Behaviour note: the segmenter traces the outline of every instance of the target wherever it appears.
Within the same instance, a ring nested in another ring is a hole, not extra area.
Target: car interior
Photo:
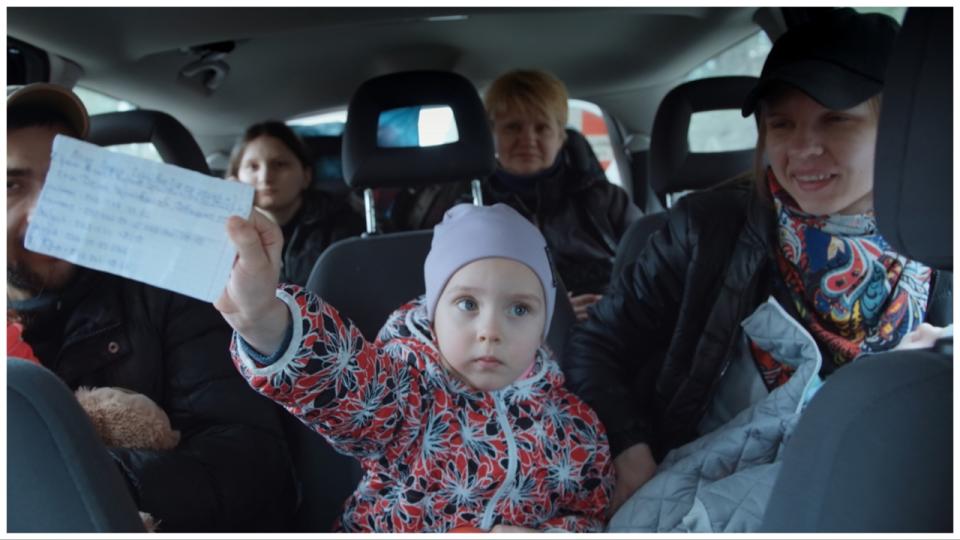
[[[599,108],[605,139],[571,125],[563,151],[584,167],[601,167],[624,188],[643,213],[623,237],[616,251],[613,280],[641,255],[647,239],[662,226],[673,203],[689,191],[709,189],[753,170],[753,143],[710,147],[695,142],[705,114],[738,111],[774,38],[824,7],[651,7],[179,7],[7,7],[8,84],[48,81],[84,89],[113,104],[100,111],[91,100],[90,141],[101,146],[148,145],[160,161],[222,178],[227,154],[247,126],[270,118],[289,122],[304,140],[314,162],[311,189],[351,194],[366,216],[366,234],[335,243],[318,258],[306,287],[338,307],[372,340],[392,309],[424,291],[422,268],[432,237],[432,230],[381,231],[374,194],[383,189],[415,190],[442,183],[470,182],[488,176],[496,165],[493,141],[481,98],[483,90],[504,70],[531,67],[548,70],[565,82],[571,97]],[[953,530],[952,339],[939,342],[934,350],[890,353],[890,368],[874,363],[846,368],[812,403],[784,455],[784,465],[762,525],[767,532],[944,532]],[[876,211],[881,232],[901,253],[952,273],[953,245],[952,8],[910,8],[897,12],[903,23],[883,99],[876,165]],[[9,357],[7,366],[7,527],[10,532],[143,532],[143,528],[122,479],[102,448],[74,444],[91,430],[66,385],[38,366]],[[290,415],[284,415],[285,431],[299,479],[299,508],[286,532],[328,532],[362,473],[359,462],[341,455]],[[383,111],[440,105],[450,107],[456,120],[457,141],[435,146],[385,147],[377,142]],[[575,316],[561,281],[548,344],[559,354]],[[922,365],[893,386],[856,387],[874,369],[902,369],[903,364]],[[854,401],[883,409],[869,420],[830,415]],[[752,67],[721,54],[754,41]],[[822,500],[857,500],[858,505],[819,505]],[[888,422],[921,414],[927,422]],[[912,465],[889,471],[889,458]]]

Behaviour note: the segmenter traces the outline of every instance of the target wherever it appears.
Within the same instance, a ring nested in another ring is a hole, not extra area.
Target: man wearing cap
[[[146,395],[162,407],[182,437],[177,447],[168,451],[108,448],[138,507],[159,521],[159,531],[281,531],[294,498],[292,466],[275,407],[252,392],[231,366],[229,351],[230,329],[211,305],[131,280],[90,270],[25,249],[24,240],[30,216],[45,181],[54,137],[59,134],[84,139],[90,121],[82,103],[70,90],[51,84],[39,83],[8,88],[7,117],[7,271],[8,321],[23,324],[23,337],[39,360],[71,387],[120,387]]]
[[[756,168],[753,178],[684,197],[670,213],[667,225],[653,236],[633,267],[596,306],[587,322],[574,329],[561,359],[570,388],[595,409],[608,431],[618,479],[612,509],[622,505],[638,488],[675,465],[677,455],[696,455],[696,445],[714,443],[740,412],[759,406],[795,380],[793,374],[825,378],[862,354],[892,349],[925,321],[935,321],[949,299],[949,282],[919,263],[895,253],[877,231],[873,209],[873,162],[884,73],[899,25],[888,16],[838,9],[791,29],[778,39],[766,60],[760,80],[743,105],[743,115],[756,113],[759,130]],[[617,514],[610,529],[637,530],[638,522]],[[679,530],[703,522],[689,521],[665,525]],[[725,473],[744,464],[732,456]],[[778,433],[764,440],[776,442],[786,434]],[[624,504],[624,514],[641,507]],[[686,477],[695,479],[704,469],[698,469]],[[631,503],[648,494],[641,489]],[[724,453],[711,447],[714,457]],[[779,455],[775,445],[768,455]]]

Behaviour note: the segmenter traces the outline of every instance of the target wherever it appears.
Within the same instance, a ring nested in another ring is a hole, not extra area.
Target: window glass
[[[314,158],[312,166],[313,174],[312,189],[340,189],[344,184],[339,139],[343,132],[348,112],[344,109],[292,119],[286,123],[303,139]]]
[[[902,24],[907,8],[908,7],[854,7],[855,10],[862,13],[870,13],[872,12],[885,14],[893,18]]]
[[[602,110],[598,105],[582,100],[572,99],[568,101],[569,114],[567,127],[577,130],[584,135],[598,159],[609,181],[615,185],[622,186],[622,179],[619,168],[614,157],[614,152],[608,127]]]
[[[757,130],[755,120],[751,117],[743,118],[739,109],[725,109],[719,110],[698,112],[691,115],[688,137],[689,148],[693,152],[721,152],[750,149],[756,147],[757,137]]]
[[[293,128],[302,136],[337,136],[342,135],[347,117],[347,111],[345,107],[344,109],[296,118],[288,121],[287,124]]]
[[[379,116],[378,123],[377,142],[380,147],[398,148],[403,147],[421,147],[434,146],[452,143],[459,140],[458,131],[452,109],[445,105],[426,105],[399,108],[382,111]]]
[[[73,89],[76,94],[84,104],[90,115],[114,112],[134,110],[139,108],[133,104],[126,101],[120,100],[93,90],[78,86]]]
[[[84,104],[90,115],[133,110],[138,108],[133,104],[83,87],[74,87],[74,91]],[[132,144],[117,145],[106,147],[110,150],[158,162],[163,161],[155,147],[149,143],[130,143]]]
[[[715,152],[748,149],[755,145],[757,136],[756,125],[752,118],[743,118],[737,108],[728,110],[708,111],[693,114],[688,135],[690,148],[693,152]],[[760,31],[708,60],[684,76],[683,82],[704,78],[722,76],[759,76],[764,62],[772,46],[771,42],[764,32]]]
[[[771,41],[763,31],[758,32],[704,62],[692,70],[683,78],[683,82],[710,77],[739,75],[752,76],[759,76],[764,62],[772,46]]]

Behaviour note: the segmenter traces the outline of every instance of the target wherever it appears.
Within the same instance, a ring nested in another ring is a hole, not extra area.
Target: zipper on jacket
[[[697,415],[697,426],[703,420],[704,416],[715,398],[721,380],[728,370],[732,361],[731,354],[735,347],[737,342],[743,335],[741,323],[750,314],[745,312],[750,308],[744,306],[748,303],[743,296],[746,291],[755,291],[760,278],[761,271],[763,267],[763,261],[766,257],[766,249],[755,264],[746,287],[742,288],[738,296],[740,303],[737,309],[737,317],[733,324],[733,328],[730,336],[724,347],[724,353],[721,360],[722,365],[713,379],[707,392],[707,398],[700,404]],[[735,257],[744,240],[740,238],[735,245],[731,260]],[[762,300],[758,305],[751,307],[754,311],[763,304]],[[729,263],[725,274],[724,285],[729,267]]]
[[[506,407],[499,392],[494,392],[492,397],[495,403],[498,423],[506,438],[508,455],[508,468],[505,480],[491,498],[486,507],[479,528],[489,530],[493,525],[494,513],[498,503],[513,485],[516,477],[518,462],[516,441],[512,430],[508,421]]]

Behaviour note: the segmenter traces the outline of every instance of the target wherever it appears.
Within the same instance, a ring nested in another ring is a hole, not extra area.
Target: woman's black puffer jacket
[[[772,294],[776,268],[772,253],[777,241],[773,206],[758,196],[750,182],[740,182],[686,196],[670,211],[667,224],[652,236],[634,264],[613,280],[608,294],[591,309],[589,320],[573,328],[564,350],[562,364],[570,389],[593,407],[607,429],[614,455],[637,443],[649,443],[656,459],[697,436],[697,426],[706,411],[720,377],[726,369],[741,332],[740,323]],[[950,302],[952,281],[949,274],[935,272],[927,320],[940,326],[952,320]],[[779,301],[789,310],[789,302]]]

